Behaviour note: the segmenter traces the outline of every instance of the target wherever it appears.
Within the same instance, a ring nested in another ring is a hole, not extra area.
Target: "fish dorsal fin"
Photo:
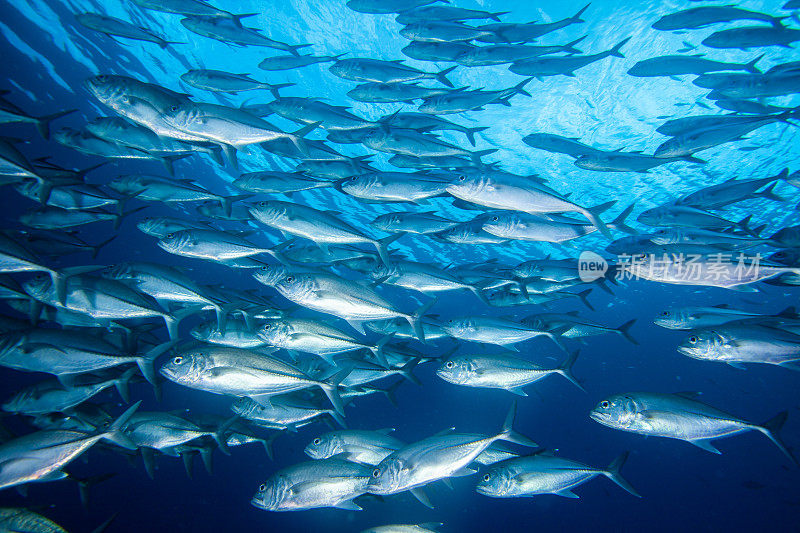
[[[680,392],[673,393],[675,394],[673,395],[678,396],[686,399],[693,400],[698,400],[702,393],[697,391],[684,391]]]
[[[451,427],[443,430],[439,432],[432,436],[436,437],[448,435],[454,432],[455,431],[455,427]]]
[[[728,309],[731,307],[727,304],[717,304],[712,306],[712,307],[722,309]]]
[[[386,435],[388,435],[394,432],[395,430],[395,428],[382,428],[380,429],[374,430],[375,432],[380,433]]]

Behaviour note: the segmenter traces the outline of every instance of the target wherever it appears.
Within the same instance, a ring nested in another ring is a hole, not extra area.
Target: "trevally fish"
[[[704,58],[704,54],[696,54],[691,56],[681,55],[670,55],[651,58],[640,61],[628,70],[628,74],[639,77],[666,76],[675,76],[689,74],[701,74],[718,71],[742,70],[760,75],[761,71],[754,66],[764,55],[758,57],[750,62],[741,64],[720,62]]]
[[[736,48],[744,50],[754,47],[775,46],[790,47],[791,43],[800,40],[800,30],[792,29],[779,24],[771,26],[751,26],[734,28],[717,31],[704,39],[702,44],[711,48],[719,48],[723,49]]]
[[[554,456],[549,451],[543,451],[531,456],[514,458],[496,465],[483,475],[476,488],[477,493],[492,497],[527,497],[543,494],[554,494],[569,498],[579,498],[572,489],[600,475],[606,477],[634,496],[641,497],[639,493],[622,477],[620,471],[628,456],[627,452],[623,453],[605,469],[594,468],[579,462]]]
[[[266,47],[286,51],[294,55],[299,55],[298,49],[310,46],[309,44],[292,45],[271,39],[261,34],[259,29],[243,27],[239,21],[220,17],[189,16],[180,21],[183,26],[190,31],[199,35],[220,41],[224,43],[241,46],[255,46]]]
[[[524,88],[533,78],[527,78],[515,86],[505,89],[494,91],[473,90],[459,89],[445,93],[427,95],[423,97],[424,101],[418,108],[419,112],[437,115],[459,113],[474,110],[481,110],[485,105],[496,104],[510,106],[509,100],[516,94],[522,94],[526,96],[532,96]]]
[[[452,89],[419,87],[416,82],[410,83],[378,83],[370,82],[358,85],[354,88],[347,92],[347,96],[357,101],[369,103],[390,103],[401,102],[412,103],[416,100],[429,98],[450,93]]]
[[[668,329],[684,330],[704,328],[722,325],[731,322],[766,316],[762,314],[731,308],[725,303],[709,307],[683,307],[668,309],[660,312],[653,320],[655,324]]]
[[[255,16],[255,13],[243,14],[233,14],[215,7],[201,0],[133,0],[133,3],[143,8],[162,12],[187,16],[227,18],[238,24],[244,18]]]
[[[413,41],[401,49],[401,52],[410,58],[425,61],[455,62],[462,54],[467,53],[476,47],[468,43],[464,42],[433,42]]]
[[[161,367],[160,373],[169,380],[188,387],[213,393],[241,397],[248,397],[266,405],[270,403],[270,397],[312,387],[318,387],[323,390],[338,413],[343,414],[343,406],[337,391],[337,384],[349,373],[349,369],[340,370],[325,380],[312,379],[295,367],[279,359],[253,351],[230,347],[209,345],[183,351],[176,355]]]
[[[797,462],[779,439],[778,432],[788,418],[785,411],[761,425],[752,424],[696,400],[694,393],[676,394],[650,393],[626,393],[611,396],[599,402],[591,412],[590,417],[601,424],[616,429],[651,436],[658,436],[683,440],[712,453],[722,453],[710,442],[716,439],[735,435],[748,431],[758,431],[765,435],[794,463]]]
[[[362,322],[400,317],[406,319],[420,341],[425,340],[421,317],[436,303],[434,299],[423,305],[413,313],[405,313],[399,310],[389,301],[380,295],[372,288],[355,281],[346,279],[333,274],[298,273],[290,274],[277,281],[275,287],[279,293],[289,300],[304,307],[336,316],[345,320],[357,330],[363,333]]]
[[[387,61],[365,58],[348,58],[337,60],[329,69],[331,73],[343,79],[360,82],[390,83],[409,82],[426,79],[434,79],[447,86],[452,88],[453,84],[446,78],[447,73],[451,72],[456,66],[434,73],[429,73],[403,64],[401,60]]]
[[[425,505],[432,508],[427,496],[421,489],[426,484],[442,479],[469,475],[476,472],[468,467],[483,451],[496,442],[501,440],[531,447],[536,447],[534,442],[513,430],[513,422],[517,403],[513,403],[500,432],[492,437],[479,434],[445,432],[408,445],[389,455],[373,469],[367,491],[373,494],[385,495],[398,493],[408,490]]]
[[[343,54],[330,56],[297,55],[277,56],[266,58],[259,63],[258,67],[264,70],[273,71],[288,70],[307,66],[318,63],[332,62],[338,60]]]
[[[181,79],[188,84],[194,87],[205,90],[235,94],[242,91],[265,89],[270,91],[276,99],[279,97],[279,89],[294,85],[293,83],[281,84],[272,84],[265,82],[261,82],[251,78],[248,73],[232,73],[224,71],[205,69],[192,69],[181,75]]]
[[[503,354],[466,355],[462,354],[451,356],[437,371],[437,376],[450,383],[470,387],[503,389],[520,396],[527,396],[523,388],[544,378],[551,374],[559,374],[582,390],[583,388],[574,377],[571,372],[572,367],[578,355],[577,351],[571,354],[563,364],[555,368],[545,368],[527,360]]]
[[[655,29],[665,31],[688,29],[696,29],[723,22],[730,22],[740,20],[754,20],[768,22],[775,26],[780,26],[783,17],[775,17],[768,14],[751,11],[737,7],[725,5],[726,6],[706,6],[686,9],[663,16],[651,26]]]
[[[531,42],[546,34],[565,28],[573,24],[580,24],[586,22],[580,18],[589,6],[588,4],[571,17],[548,23],[537,23],[533,22],[525,23],[497,23],[485,25],[481,27],[492,32],[492,35],[479,37],[479,41],[494,43],[518,43]]]
[[[514,344],[540,336],[545,336],[549,338],[564,351],[566,350],[553,332],[538,330],[531,326],[522,324],[509,319],[484,316],[453,318],[443,323],[442,329],[455,339],[499,345],[511,350],[519,351]]]
[[[723,362],[733,366],[740,366],[744,363],[756,363],[771,364],[792,369],[800,369],[797,365],[800,360],[800,336],[781,329],[763,326],[757,322],[752,324],[748,322],[743,323],[739,322],[707,327],[693,331],[677,348],[680,353],[695,359]]]
[[[364,430],[338,430],[323,434],[315,438],[305,447],[304,451],[310,458],[318,460],[336,457],[350,461],[367,465],[377,465],[384,459],[404,446],[403,442],[389,435],[395,430],[393,428],[368,431]]]
[[[351,500],[367,492],[367,484],[370,480],[371,467],[335,458],[300,463],[280,470],[259,486],[250,503],[256,507],[270,511],[292,511],[326,507],[333,507],[349,510],[362,510]]]
[[[435,214],[435,211],[427,211],[425,212],[394,212],[380,215],[373,220],[370,224],[377,229],[387,232],[399,232],[421,234],[435,233],[451,228],[458,223],[447,219]]]
[[[0,489],[11,487],[31,482],[43,482],[59,480],[67,477],[62,469],[96,443],[102,439],[108,440],[119,446],[135,451],[136,446],[121,430],[135,412],[141,402],[137,402],[120,416],[105,430],[98,430],[93,433],[69,430],[45,430],[31,433],[4,443],[0,445]]]
[[[624,58],[620,50],[631,38],[626,38],[607,51],[593,54],[579,56],[547,57],[521,60],[515,62],[509,67],[509,71],[519,75],[535,77],[541,79],[542,77],[559,75],[574,76],[574,71],[595,62],[610,56]]]
[[[585,36],[564,45],[542,46],[520,45],[492,45],[473,48],[457,56],[455,61],[463,66],[474,67],[512,63],[536,57],[563,52],[570,54],[581,54],[580,50],[574,47],[585,38]]]
[[[134,40],[151,42],[157,44],[162,48],[165,48],[171,44],[185,44],[185,43],[174,41],[168,41],[146,29],[117,18],[95,13],[80,13],[75,15],[79,23],[87,28],[103,33],[112,39],[118,37]]]

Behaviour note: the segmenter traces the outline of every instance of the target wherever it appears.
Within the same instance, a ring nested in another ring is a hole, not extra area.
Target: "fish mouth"
[[[251,505],[258,508],[266,510],[270,510],[268,506],[266,505],[262,499],[260,499],[256,496],[254,496],[251,500]]]
[[[173,381],[176,379],[176,375],[174,371],[166,366],[159,369],[159,373],[166,378]]]
[[[686,346],[678,346],[676,350],[680,353],[684,355],[692,358],[699,359],[698,355],[693,349]]]
[[[604,425],[609,425],[608,420],[605,415],[596,411],[592,411],[589,413],[589,417],[593,420]]]
[[[500,496],[496,493],[491,491],[488,487],[483,487],[485,486],[478,485],[475,490],[479,494],[491,497],[497,497]]]

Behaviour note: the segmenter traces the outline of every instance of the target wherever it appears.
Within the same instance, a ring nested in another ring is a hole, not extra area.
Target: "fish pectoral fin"
[[[580,497],[569,489],[563,489],[555,492],[553,493],[555,494],[562,497],[573,499],[577,499]]]
[[[28,343],[24,343],[19,346],[18,350],[25,354],[29,354],[37,350],[46,349],[50,349],[66,354],[66,351],[60,347],[53,344],[45,343],[30,342]]]
[[[355,320],[346,320],[349,325],[358,332],[363,335],[367,335],[363,325],[363,321]]]
[[[37,479],[38,482],[47,482],[61,480],[69,476],[64,471],[56,470],[45,475]]]
[[[421,503],[428,508],[433,509],[434,507],[430,501],[426,493],[422,490],[421,486],[410,490],[411,494]]]
[[[710,440],[701,440],[689,440],[686,441],[706,451],[716,454],[721,454],[721,452],[712,444]]]
[[[521,388],[523,387],[516,387],[512,388],[506,389],[507,391],[519,396],[523,396],[526,397],[528,396],[526,392]]]
[[[333,507],[340,509],[354,511],[360,511],[363,509],[351,500],[346,500],[348,501],[340,502]]]
[[[454,488],[450,479],[448,478],[443,478],[440,480],[448,489],[453,490],[454,490]]]
[[[270,399],[272,395],[268,394],[258,394],[254,395],[251,395],[248,397],[260,405],[266,407],[272,407],[271,401]]]
[[[477,471],[478,470],[474,469],[468,467],[464,467],[451,474],[452,477],[462,477],[471,475],[476,473]]]

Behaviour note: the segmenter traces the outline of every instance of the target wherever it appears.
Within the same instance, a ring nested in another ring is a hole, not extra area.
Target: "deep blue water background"
[[[590,338],[573,370],[588,394],[556,376],[544,380],[519,405],[516,429],[565,456],[597,466],[606,465],[624,449],[632,452],[622,473],[645,498],[635,499],[602,477],[578,488],[578,501],[552,496],[505,500],[485,498],[473,492],[477,478],[456,478],[453,492],[438,483],[430,494],[436,509],[428,510],[407,494],[364,502],[364,511],[319,510],[296,513],[266,513],[248,504],[259,483],[277,469],[306,459],[301,449],[326,426],[317,424],[275,441],[276,461],[270,462],[258,444],[235,448],[231,457],[215,452],[215,472],[209,476],[197,460],[193,481],[186,478],[181,460],[160,456],[155,480],[149,480],[138,460],[131,465],[116,455],[93,449],[72,468],[82,474],[119,473],[93,490],[90,513],[81,509],[74,484],[64,482],[31,485],[26,499],[9,490],[0,494],[0,505],[31,505],[72,531],[88,531],[114,512],[120,515],[110,531],[353,531],[390,522],[444,522],[443,531],[643,531],[800,531],[799,473],[766,438],[755,432],[717,442],[724,455],[716,456],[679,441],[643,437],[603,428],[588,418],[588,411],[605,395],[627,391],[702,391],[704,401],[757,423],[786,408],[791,414],[782,434],[789,447],[800,447],[799,375],[783,368],[754,366],[745,371],[684,358],[674,350],[683,334],[657,328],[650,320],[660,310],[674,305],[727,303],[768,313],[797,303],[797,290],[765,286],[762,293],[744,296],[719,289],[698,289],[627,281],[610,295],[596,289],[590,297],[595,313],[575,302],[552,305],[553,312],[578,309],[583,317],[613,326],[638,318],[632,332],[642,345],[633,346],[617,335]],[[509,172],[537,171],[549,177],[553,186],[590,205],[619,197],[619,209],[636,200],[637,212],[675,195],[734,176],[761,177],[798,162],[797,133],[777,124],[760,129],[749,141],[704,152],[710,164],[702,169],[679,163],[645,174],[594,174],[573,168],[568,158],[525,148],[520,137],[539,131],[575,136],[604,147],[651,150],[663,140],[653,132],[658,116],[682,116],[707,112],[691,104],[702,92],[685,82],[631,78],[623,73],[637,60],[674,50],[682,39],[698,43],[709,30],[673,37],[647,28],[661,14],[689,6],[689,2],[645,2],[622,6],[610,1],[592,3],[585,23],[547,37],[542,43],[563,43],[588,33],[582,48],[587,53],[606,49],[628,35],[634,36],[625,60],[608,60],[578,72],[577,79],[556,78],[532,85],[533,99],[515,97],[512,108],[493,108],[470,114],[465,122],[492,126],[477,147],[503,147],[498,158]],[[333,104],[349,104],[344,94],[352,85],[329,74],[324,64],[286,73],[263,73],[254,67],[262,57],[280,54],[267,49],[233,49],[184,31],[177,16],[147,13],[126,2],[26,2],[18,0],[0,6],[1,69],[14,102],[36,115],[74,107],[82,111],[56,124],[77,127],[103,113],[80,86],[85,77],[103,72],[129,75],[181,90],[177,77],[187,69],[204,67],[251,73],[272,83],[295,82],[287,95],[328,97]],[[396,437],[410,442],[454,425],[458,430],[491,433],[498,429],[513,396],[505,392],[460,388],[440,381],[432,363],[416,370],[424,385],[402,384],[397,409],[380,396],[356,401],[346,414],[350,428],[396,427]],[[316,55],[345,52],[387,59],[403,58],[398,49],[406,44],[391,16],[362,15],[348,10],[341,0],[216,3],[234,12],[262,12],[246,22],[288,43],[312,43]],[[165,206],[153,205],[125,221],[117,237],[96,259],[104,264],[139,259],[187,267],[198,282],[264,290],[248,273],[169,255],[134,228],[138,217],[176,214]],[[495,257],[510,265],[554,251],[534,245],[465,247],[440,245],[424,238],[402,238],[403,251],[424,260],[434,256],[461,263]],[[191,43],[163,51],[153,44],[120,44],[76,25],[74,12],[98,11],[148,25],[169,38]],[[134,394],[146,400],[142,408],[226,413],[229,400],[167,384],[162,403],[155,402],[148,386],[136,386]],[[459,6],[511,12],[504,21],[558,20],[583,7],[576,1],[538,9],[525,2],[463,2]],[[31,140],[22,150],[31,157],[49,155],[59,164],[81,168],[98,161],[37,137],[32,128],[10,126],[2,133]],[[345,211],[353,222],[363,222],[392,208],[363,204],[339,194],[318,191],[297,195],[301,202]],[[193,157],[176,164],[178,173],[221,193],[236,173]],[[502,88],[520,80],[501,67],[468,70],[460,67],[450,78],[457,84]],[[797,221],[791,207],[752,201],[725,214],[758,213],[757,221],[776,227]],[[3,227],[16,227],[19,214],[34,204],[7,187],[0,192]],[[434,309],[440,315],[488,312],[469,294],[449,294]],[[103,183],[120,173],[164,173],[156,164],[112,163],[89,175],[90,182]],[[521,353],[556,362],[564,356],[543,340],[520,344]],[[0,390],[5,396],[40,377],[0,370]],[[288,169],[287,162],[256,155],[242,158],[244,171],[267,165]],[[111,235],[110,224],[96,224],[80,232],[88,241],[99,242]],[[356,111],[370,118],[396,110],[397,106],[355,105]],[[798,58],[793,50],[770,49],[764,65]],[[755,53],[714,51],[714,59],[749,61]],[[778,2],[747,2],[744,7],[779,13]],[[496,315],[533,313],[535,308],[487,311]],[[436,206],[463,219],[472,215],[447,208],[444,200]],[[602,246],[600,238],[580,241],[580,247]],[[64,266],[89,261],[79,256],[65,259]],[[397,291],[397,298],[410,308],[414,301]],[[200,101],[215,101],[200,91],[191,91]],[[736,149],[743,145],[764,147],[747,153]],[[441,354],[450,345],[423,348]],[[277,242],[266,231],[260,242]]]

